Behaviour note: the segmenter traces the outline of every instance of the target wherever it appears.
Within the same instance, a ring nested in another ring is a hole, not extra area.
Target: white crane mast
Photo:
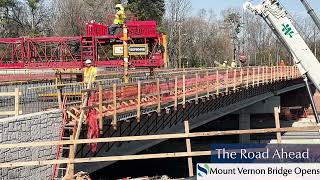
[[[247,2],[244,4],[244,8],[262,17],[286,46],[292,54],[301,74],[310,79],[316,87],[319,92],[320,90],[320,64],[319,62],[306,43],[296,29],[293,24],[286,11],[280,4],[277,0],[265,0],[260,4],[254,6],[251,2]]]

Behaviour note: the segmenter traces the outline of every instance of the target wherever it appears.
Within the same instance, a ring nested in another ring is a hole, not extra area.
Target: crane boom
[[[319,92],[320,90],[320,71],[319,73],[320,66],[319,62],[306,43],[298,32],[294,26],[292,21],[289,17],[285,9],[280,4],[278,0],[265,0],[260,4],[254,6],[251,2],[247,2],[244,4],[244,8],[262,17],[272,29],[289,50],[294,58],[294,60],[297,65],[299,69],[301,74],[309,78],[316,87]]]
[[[307,1],[308,0],[300,0],[306,9],[308,13],[311,17],[318,28],[320,31],[320,20],[318,16],[317,15],[314,10]]]

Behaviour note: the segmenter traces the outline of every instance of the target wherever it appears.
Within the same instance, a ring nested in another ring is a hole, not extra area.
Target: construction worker
[[[227,61],[225,60],[222,65],[223,68],[226,68],[227,66]]]
[[[115,17],[113,21],[113,23],[109,28],[109,35],[115,35],[116,30],[117,28],[121,28],[123,25],[126,18],[126,17],[125,13],[124,8],[121,4],[117,4],[115,7],[117,12],[116,11]]]
[[[83,82],[85,83],[94,82],[96,80],[97,74],[97,69],[92,65],[92,61],[89,59],[88,58],[85,62],[85,66],[86,66],[83,70]]]
[[[284,60],[281,60],[279,64],[279,66],[285,66],[285,64]]]
[[[232,60],[231,64],[231,68],[236,68],[236,64],[235,60]]]

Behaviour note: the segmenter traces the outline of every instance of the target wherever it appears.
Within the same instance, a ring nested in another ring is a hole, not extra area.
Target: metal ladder
[[[82,36],[81,45],[81,52],[82,60],[90,59],[94,61],[95,60],[95,56],[94,39],[92,36],[84,36],[83,38]]]
[[[76,122],[72,121],[68,123],[67,124],[68,116],[66,110],[66,108],[67,96],[64,96],[62,110],[63,108],[63,120],[62,125],[60,131],[60,136],[59,140],[61,141],[61,140],[65,141],[66,140],[70,140],[70,138],[69,134],[72,134],[74,130]],[[61,180],[65,176],[67,169],[67,164],[55,164],[53,167],[51,180]],[[60,156],[63,156],[63,154],[69,154],[70,146],[68,145],[58,145],[57,148],[55,156],[55,160],[64,159]]]

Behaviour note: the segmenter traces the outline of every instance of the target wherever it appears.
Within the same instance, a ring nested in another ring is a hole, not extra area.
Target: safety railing
[[[290,80],[300,77],[297,68],[292,66],[279,66],[277,67],[253,67],[237,69],[207,70],[193,71],[183,72],[179,74],[173,74],[149,81],[140,81],[127,84],[114,84],[108,87],[98,89],[97,87],[86,91],[91,91],[89,100],[91,105],[86,108],[95,108],[99,117],[108,117],[112,119],[112,125],[116,126],[118,121],[127,119],[135,116],[139,121],[141,114],[156,112],[160,113],[160,109],[165,109],[171,107],[177,108],[178,104],[182,104],[184,106],[189,101],[193,100],[198,101],[199,98],[208,97],[212,95],[218,95],[222,93],[227,93],[231,91],[235,91],[240,88],[246,88],[259,86],[265,84],[283,80]],[[96,109],[101,106],[100,111]]]

